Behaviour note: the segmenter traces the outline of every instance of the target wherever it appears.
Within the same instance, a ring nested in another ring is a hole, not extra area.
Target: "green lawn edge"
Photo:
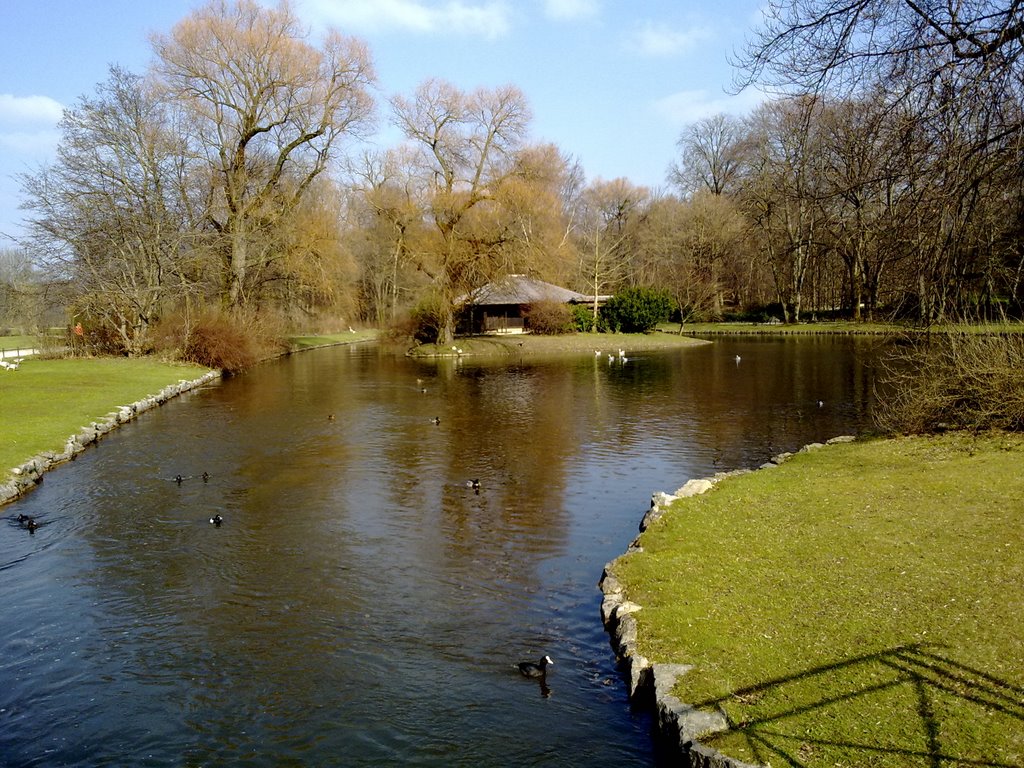
[[[1024,435],[954,435],[860,441],[799,454],[780,466],[725,480],[704,495],[678,500],[638,538],[642,550],[624,555],[609,566],[631,601],[639,604],[637,651],[652,662],[694,665],[672,692],[682,701],[725,714],[731,730],[700,741],[740,760],[775,766],[925,766],[967,764],[1007,766],[1024,764],[1024,493]]]
[[[293,352],[325,347],[379,340],[379,332],[375,329],[361,329],[330,334],[294,336],[286,338],[286,345],[288,352]]]
[[[92,422],[103,418],[118,408],[141,400],[183,380],[193,381],[208,373],[209,369],[200,366],[162,361],[150,358],[83,358],[49,359],[25,358],[16,371],[0,371],[0,448],[0,482],[9,477],[11,469],[46,451],[60,452],[68,438]]]
[[[946,323],[923,326],[907,323],[852,321],[821,321],[795,323],[713,322],[685,323],[681,329],[678,323],[666,323],[659,326],[661,332],[691,335],[907,335],[966,333],[975,334],[1024,334],[1024,322],[1009,321],[1004,323]]]
[[[656,331],[645,334],[578,333],[557,335],[516,334],[502,335],[483,335],[456,338],[451,345],[429,344],[419,344],[408,351],[408,356],[425,358],[448,357],[505,358],[526,356],[537,357],[549,355],[580,355],[611,354],[617,357],[620,349],[627,355],[643,352],[692,346],[706,342],[683,335]]]

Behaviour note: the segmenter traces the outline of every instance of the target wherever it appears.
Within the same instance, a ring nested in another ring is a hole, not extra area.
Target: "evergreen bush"
[[[631,287],[616,293],[601,310],[604,329],[609,332],[642,333],[652,331],[659,323],[667,321],[673,308],[673,302],[668,293],[663,290],[647,287]]]

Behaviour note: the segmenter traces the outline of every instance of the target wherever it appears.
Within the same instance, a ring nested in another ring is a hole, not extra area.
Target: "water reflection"
[[[633,355],[623,364],[589,356],[568,361],[416,362],[373,348],[344,348],[308,353],[264,366],[151,412],[50,476],[36,492],[6,510],[9,524],[0,531],[0,638],[0,752],[14,765],[187,764],[652,765],[647,716],[630,711],[597,616],[600,568],[627,545],[653,490],[668,490],[720,468],[757,465],[773,453],[861,428],[872,396],[872,343],[845,339],[725,342],[674,353]],[[543,683],[523,680],[513,662],[548,653],[557,663]],[[17,526],[18,513],[45,523],[31,536]]]

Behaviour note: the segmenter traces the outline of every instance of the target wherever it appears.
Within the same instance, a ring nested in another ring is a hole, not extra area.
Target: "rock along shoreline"
[[[655,736],[680,756],[683,765],[692,768],[764,768],[725,755],[700,743],[699,737],[703,734],[728,730],[728,725],[724,712],[700,710],[680,700],[672,694],[676,679],[693,669],[693,665],[653,663],[639,653],[637,647],[638,624],[634,615],[643,607],[626,599],[624,586],[615,575],[615,559],[605,566],[599,585],[602,592],[601,618],[628,684],[630,698],[634,703],[653,709],[655,716]],[[641,521],[639,528],[641,533],[667,512],[670,504],[677,499],[703,494],[725,479],[779,466],[795,454],[788,452],[775,456],[756,470],[744,469],[718,473],[711,477],[691,479],[674,493],[654,492],[650,508]],[[799,452],[809,452],[832,444],[852,442],[856,437],[846,435],[833,438],[824,443],[812,443],[801,448]],[[627,549],[626,555],[644,551],[637,536]]]
[[[64,462],[72,460],[81,452],[121,425],[134,419],[140,414],[164,404],[173,398],[222,378],[222,371],[212,370],[195,380],[182,380],[129,405],[121,406],[100,419],[92,422],[67,439],[63,451],[44,451],[11,470],[13,476],[11,480],[0,484],[0,506],[20,498],[40,483],[45,472]]]

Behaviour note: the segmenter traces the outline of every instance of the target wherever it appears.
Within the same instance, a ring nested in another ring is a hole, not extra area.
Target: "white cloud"
[[[59,143],[60,135],[56,129],[39,131],[0,131],[0,149],[28,160],[40,161],[47,160],[53,156]]]
[[[308,0],[302,7],[319,22],[338,26],[346,32],[376,31],[386,29],[401,29],[425,34],[441,32],[483,36],[488,39],[496,39],[506,34],[511,26],[511,13],[506,0],[488,0],[484,2],[468,2],[464,0],[446,0],[442,3],[426,0]]]
[[[63,114],[63,106],[54,99],[44,96],[18,96],[0,93],[0,148],[8,161],[18,157],[17,162],[34,162],[50,160],[55,152],[60,136],[56,126]],[[8,170],[10,164],[5,162],[3,170]]]
[[[595,17],[599,14],[601,7],[600,0],[543,0],[544,14],[549,18],[563,20],[570,20]]]
[[[661,57],[676,56],[683,53],[687,53],[695,47],[698,43],[711,37],[711,31],[705,27],[696,27],[680,30],[647,21],[637,27],[629,38],[629,43],[632,48],[645,56]]]
[[[658,100],[654,104],[655,111],[674,126],[680,128],[719,113],[724,113],[740,116],[746,115],[767,98],[764,94],[751,87],[738,94],[733,95],[722,93],[716,95],[702,89],[681,91]]]
[[[44,96],[27,96],[23,97],[0,93],[0,125],[24,126],[53,125],[60,121],[63,111],[63,106],[54,99]]]

